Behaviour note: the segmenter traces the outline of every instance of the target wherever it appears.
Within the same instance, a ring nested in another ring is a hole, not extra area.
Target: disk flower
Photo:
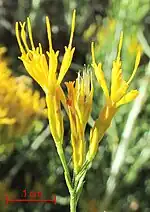
[[[98,118],[96,121],[94,126],[91,131],[90,138],[90,147],[89,149],[90,153],[90,157],[93,158],[97,151],[98,145],[100,141],[104,135],[105,131],[107,130],[111,123],[111,121],[115,114],[119,106],[128,103],[136,98],[138,94],[138,90],[132,90],[128,92],[127,91],[129,87],[129,85],[133,78],[137,70],[140,60],[140,49],[138,49],[134,69],[132,74],[128,81],[124,80],[122,75],[121,62],[120,57],[123,39],[123,33],[121,33],[118,51],[117,57],[113,64],[111,78],[111,91],[109,92],[105,78],[104,73],[102,70],[102,63],[96,64],[94,52],[94,45],[92,42],[92,66],[93,66],[96,77],[104,93],[106,99],[106,103],[104,107],[100,113]]]
[[[84,136],[85,128],[89,118],[90,112],[91,114],[92,104],[93,92],[92,77],[90,73],[84,71],[82,76],[81,77],[79,73],[78,75],[78,79],[77,77],[76,82],[71,82],[65,83],[67,87],[68,93],[67,103],[68,109],[68,113],[70,122],[71,132],[71,142],[73,150],[73,158],[74,170],[76,174],[78,173],[85,159],[85,140]]]
[[[46,98],[48,110],[48,115],[50,123],[50,129],[53,136],[55,142],[62,142],[63,138],[63,118],[61,112],[60,102],[60,98],[63,92],[62,91],[60,85],[64,77],[70,66],[75,48],[72,48],[72,44],[74,31],[75,27],[75,12],[74,10],[72,21],[72,25],[70,39],[68,47],[65,47],[65,52],[60,69],[59,74],[57,72],[58,61],[58,57],[59,51],[54,51],[52,46],[51,29],[50,22],[48,17],[46,17],[46,22],[48,39],[49,43],[49,51],[47,52],[48,62],[46,56],[43,52],[41,44],[37,47],[35,47],[32,36],[32,31],[30,21],[28,17],[27,22],[28,32],[31,48],[29,46],[27,42],[25,28],[25,23],[16,23],[16,35],[20,50],[22,54],[20,58],[22,60],[25,67],[28,72],[37,82],[42,88],[46,94]],[[21,34],[19,31],[19,24],[21,28]]]

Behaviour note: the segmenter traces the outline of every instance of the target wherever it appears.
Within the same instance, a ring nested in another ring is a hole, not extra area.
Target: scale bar
[[[31,202],[36,203],[34,202],[39,203],[37,202],[42,203],[51,203],[56,204],[56,196],[55,194],[54,199],[18,199],[10,200],[6,194],[5,203],[6,204],[10,203],[25,202]]]

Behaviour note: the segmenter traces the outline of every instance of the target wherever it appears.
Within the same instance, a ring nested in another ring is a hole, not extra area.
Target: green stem
[[[71,179],[67,164],[63,149],[61,142],[57,142],[59,143],[56,143],[57,151],[61,161],[64,171],[65,180],[70,193],[72,193],[73,189],[72,186]]]
[[[77,201],[76,198],[76,194],[77,193],[74,192],[70,193],[70,212],[76,212]]]
[[[70,175],[66,160],[64,153],[63,147],[61,142],[57,142],[56,145],[57,151],[61,161],[64,171],[65,180],[70,194],[70,212],[76,212],[77,203],[83,187],[84,181],[85,176],[88,169],[89,163],[90,162],[86,162],[80,172],[76,177],[75,175],[75,180],[74,187],[72,184]]]

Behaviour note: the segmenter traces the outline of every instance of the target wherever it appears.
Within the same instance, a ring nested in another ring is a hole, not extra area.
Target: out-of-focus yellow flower
[[[87,124],[92,107],[93,89],[92,81],[92,77],[90,73],[85,71],[84,70],[82,78],[79,73],[78,75],[78,79],[77,77],[76,82],[69,82],[65,83],[67,87],[68,93],[67,103],[68,109],[68,113],[70,122],[71,132],[71,142],[73,150],[73,158],[74,170],[77,175],[78,172],[84,163],[85,157],[85,140],[84,136],[86,124]]]
[[[9,110],[5,109],[0,108],[0,124],[6,124],[10,125],[15,123],[16,119],[15,121],[15,118],[7,118],[8,112],[8,111]]]
[[[92,23],[87,30],[84,31],[83,37],[85,41],[88,41],[94,34],[96,32],[97,26],[95,23]]]
[[[131,55],[135,54],[136,53],[136,49],[139,48],[141,48],[142,51],[142,46],[141,45],[138,41],[137,37],[135,36],[133,37],[131,37],[128,43],[128,51],[130,54]]]
[[[46,53],[49,59],[47,62],[46,55],[43,53],[41,44],[39,44],[39,47],[35,47],[32,36],[32,31],[30,21],[28,17],[27,22],[28,32],[31,46],[31,50],[27,43],[26,37],[25,26],[26,23],[16,23],[16,35],[20,50],[22,54],[20,58],[22,60],[25,67],[28,72],[39,84],[42,88],[46,94],[46,100],[48,108],[48,116],[50,124],[50,129],[55,142],[63,142],[63,117],[61,111],[60,98],[62,98],[63,92],[60,86],[60,84],[62,81],[71,64],[72,59],[75,48],[72,48],[72,44],[74,31],[75,27],[75,11],[73,12],[72,25],[70,39],[68,47],[65,47],[65,52],[60,69],[59,74],[57,74],[58,57],[59,51],[54,51],[52,46],[51,29],[49,19],[50,18],[46,17],[46,22],[47,30],[49,45],[49,51]],[[21,28],[21,34],[19,31],[19,24]]]
[[[103,25],[99,27],[98,24],[94,23],[91,24],[84,32],[83,37],[85,41],[89,41],[93,36],[96,37],[97,43],[96,49],[98,45],[98,48],[104,47],[102,46],[109,41],[108,40],[107,37],[114,32],[116,25],[116,20],[114,19],[108,18],[108,17],[104,19],[103,24]]]
[[[98,46],[99,44],[101,48],[106,43],[108,42],[108,36],[114,32],[116,25],[116,21],[115,19],[107,18],[103,20],[105,21],[104,22],[102,26],[100,27],[99,28],[96,35],[96,38],[98,42]]]
[[[121,62],[120,58],[121,50],[123,39],[123,33],[121,33],[119,45],[117,58],[116,59],[113,63],[111,79],[111,91],[109,92],[105,78],[104,74],[102,70],[102,63],[96,64],[94,52],[94,45],[92,42],[92,66],[93,66],[96,77],[103,91],[106,98],[106,103],[104,107],[100,113],[98,118],[96,121],[94,126],[91,131],[90,136],[90,145],[89,149],[90,153],[90,157],[93,158],[95,155],[97,151],[98,145],[100,141],[104,135],[105,131],[107,130],[111,123],[111,121],[117,110],[119,106],[128,103],[136,98],[138,94],[138,90],[132,90],[128,92],[127,91],[128,87],[134,76],[137,70],[140,60],[141,51],[139,48],[138,50],[135,63],[134,69],[132,74],[128,81],[124,80],[122,75]]]
[[[15,138],[23,135],[28,132],[28,131],[31,127],[34,121],[38,118],[47,116],[45,109],[45,100],[44,98],[40,98],[40,95],[38,91],[33,92],[30,87],[31,87],[31,80],[30,78],[25,76],[19,77],[13,77],[10,70],[8,68],[7,64],[7,60],[3,59],[2,57],[1,48],[0,50],[0,140],[1,144],[3,143],[12,142]]]

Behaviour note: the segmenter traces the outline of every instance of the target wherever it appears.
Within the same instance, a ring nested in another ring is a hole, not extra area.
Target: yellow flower
[[[88,41],[94,34],[96,32],[97,26],[95,23],[92,23],[87,30],[84,31],[83,37],[85,41]]]
[[[50,129],[53,136],[55,142],[63,142],[63,117],[61,112],[60,99],[62,95],[64,95],[61,89],[60,84],[62,81],[71,64],[71,63],[75,49],[76,48],[72,48],[72,44],[74,31],[75,27],[75,15],[76,11],[74,10],[73,14],[72,23],[71,33],[69,42],[68,47],[65,47],[65,52],[60,69],[59,74],[57,74],[58,58],[59,51],[54,51],[52,46],[51,29],[50,23],[48,17],[46,17],[46,22],[47,30],[49,45],[49,51],[47,52],[48,60],[47,62],[46,56],[47,55],[43,54],[41,43],[38,47],[35,47],[32,36],[32,31],[30,21],[28,17],[27,24],[31,48],[28,46],[26,38],[25,25],[26,23],[16,23],[16,35],[20,50],[22,54],[20,58],[22,60],[25,67],[28,72],[37,82],[42,88],[46,94],[46,100],[48,108],[48,116],[50,124]],[[19,31],[19,24],[21,28],[21,34]]]
[[[22,136],[26,134],[33,125],[34,124],[36,119],[43,117],[45,118],[47,115],[45,109],[45,100],[44,98],[40,98],[40,93],[37,91],[33,92],[31,89],[32,82],[31,78],[25,76],[17,77],[12,76],[11,72],[12,71],[8,69],[7,60],[3,59],[2,56],[4,49],[3,47],[2,51],[0,47],[0,139],[1,143],[13,142],[14,138]]]
[[[15,123],[16,122],[15,118],[7,118],[8,112],[8,111],[9,110],[5,109],[0,108],[0,126],[2,124],[6,124],[10,125]]]
[[[78,172],[84,163],[85,157],[85,140],[84,136],[85,128],[89,118],[90,112],[91,114],[92,104],[93,93],[92,76],[88,73],[90,72],[85,72],[84,70],[82,78],[79,73],[78,75],[78,79],[77,77],[76,82],[69,82],[65,83],[67,87],[68,93],[68,97],[66,102],[68,107],[68,113],[70,122],[71,132],[71,142],[73,150],[73,158],[74,170],[77,175]]]
[[[107,41],[107,36],[109,36],[114,32],[116,25],[116,20],[114,19],[108,18],[108,17],[103,20],[103,25],[100,27],[99,28],[96,35],[96,38],[100,46],[104,45]]]
[[[138,49],[134,69],[132,74],[128,81],[124,80],[122,75],[121,62],[120,58],[121,50],[123,39],[123,33],[121,33],[119,45],[117,58],[116,59],[113,63],[111,79],[111,91],[109,92],[105,78],[104,73],[102,70],[102,63],[96,64],[94,52],[94,45],[92,42],[92,66],[93,66],[96,77],[102,89],[106,98],[106,103],[104,107],[100,113],[98,118],[96,121],[94,126],[91,131],[90,136],[90,146],[89,148],[91,160],[95,155],[100,141],[102,139],[106,130],[107,130],[111,123],[111,121],[116,112],[118,107],[121,105],[128,103],[136,98],[138,94],[138,90],[132,90],[128,92],[127,91],[128,87],[134,76],[137,70],[140,60],[140,49]]]
[[[130,56],[135,54],[136,53],[136,49],[139,48],[141,48],[141,52],[142,51],[142,47],[140,43],[139,43],[137,38],[136,35],[132,37],[131,36],[128,42],[127,50],[128,50]]]
[[[120,56],[123,39],[123,33],[121,33],[118,52],[117,58],[113,63],[111,79],[111,91],[109,95],[109,93],[104,74],[102,70],[102,64],[100,63],[97,65],[95,61],[94,50],[94,46],[92,42],[92,65],[94,69],[96,77],[99,83],[102,88],[107,101],[107,104],[111,104],[112,106],[117,107],[123,104],[125,104],[135,99],[138,94],[138,92],[137,90],[133,90],[127,93],[127,88],[128,90],[129,85],[133,78],[137,70],[140,60],[140,48],[138,51],[136,58],[134,69],[132,74],[128,81],[125,81],[123,78],[122,73]]]
[[[56,84],[59,85],[62,81],[67,71],[70,66],[75,48],[72,48],[72,44],[73,36],[75,25],[75,10],[73,14],[72,25],[71,34],[69,43],[68,47],[65,47],[65,52],[61,66],[59,73],[57,78],[57,70],[58,60],[57,58],[59,53],[58,51],[54,51],[52,46],[51,29],[50,22],[48,17],[46,17],[46,22],[47,30],[49,45],[49,51],[47,52],[48,58],[49,56],[49,61],[47,61],[46,57],[47,56],[43,53],[41,44],[40,43],[38,47],[35,47],[33,40],[31,26],[29,18],[27,18],[27,24],[30,42],[31,48],[31,50],[27,42],[25,28],[26,23],[18,23],[17,21],[16,26],[16,35],[20,50],[22,54],[20,58],[22,60],[25,67],[28,72],[39,84],[42,87],[46,94],[53,90],[54,87],[55,89]],[[21,34],[19,31],[19,24],[21,28]]]

